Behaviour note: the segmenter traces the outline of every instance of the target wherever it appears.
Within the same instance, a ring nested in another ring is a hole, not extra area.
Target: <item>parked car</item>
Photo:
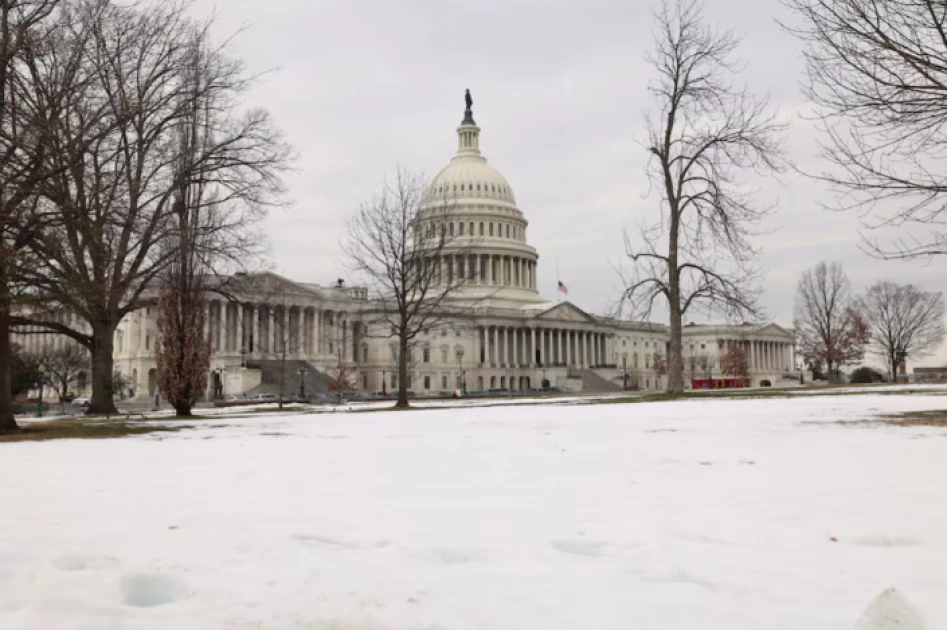
[[[91,402],[91,397],[86,395],[77,397],[72,400],[72,405],[77,406],[84,408],[88,407]]]
[[[253,396],[248,399],[254,402],[278,402],[278,397],[274,394],[269,394],[261,393]]]

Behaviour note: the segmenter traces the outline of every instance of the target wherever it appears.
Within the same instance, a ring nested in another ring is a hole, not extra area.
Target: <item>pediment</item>
[[[543,321],[569,322],[590,323],[594,323],[597,321],[590,315],[569,302],[562,302],[538,315],[535,319]]]
[[[277,274],[268,272],[257,274],[242,277],[233,277],[232,284],[234,293],[258,298],[265,296],[277,297],[281,295],[311,293],[310,290]]]

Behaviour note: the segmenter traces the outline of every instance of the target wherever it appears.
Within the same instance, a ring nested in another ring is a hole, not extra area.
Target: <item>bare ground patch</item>
[[[27,423],[14,433],[0,434],[0,443],[10,442],[43,441],[62,439],[102,439],[119,438],[137,435],[174,432],[187,428],[192,428],[192,425],[177,424],[173,426],[168,426],[149,423],[118,422],[86,419],[64,419],[45,422]]]
[[[887,414],[875,419],[867,420],[853,420],[837,421],[835,424],[855,426],[868,426],[881,424],[885,425],[907,427],[932,427],[947,428],[947,410],[931,410],[929,411],[914,411],[895,414]]]

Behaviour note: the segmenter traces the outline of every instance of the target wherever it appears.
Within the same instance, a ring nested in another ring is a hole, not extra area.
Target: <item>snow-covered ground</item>
[[[947,428],[836,424],[837,420],[867,420],[886,412],[947,408],[947,396],[870,394],[857,396],[698,400],[669,403],[510,406],[389,412],[270,415],[202,421],[199,429],[117,440],[0,444],[0,629],[51,629],[468,630],[849,629],[873,597],[893,586],[915,606],[931,630],[947,626]]]

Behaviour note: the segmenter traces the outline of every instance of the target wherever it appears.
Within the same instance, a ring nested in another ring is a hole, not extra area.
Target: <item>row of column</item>
[[[793,344],[784,342],[741,340],[725,340],[726,346],[737,345],[745,352],[750,370],[757,371],[775,371],[792,370],[795,362],[793,354]]]
[[[537,284],[536,269],[536,261],[527,258],[507,255],[475,254],[473,255],[445,255],[434,261],[436,265],[436,281],[440,284],[454,284],[461,281],[469,284],[481,286],[508,286],[535,289]]]
[[[26,353],[35,356],[41,356],[53,350],[62,350],[68,345],[79,343],[67,336],[62,334],[49,333],[45,327],[36,325],[16,326],[11,335],[11,341],[22,348]],[[64,310],[50,316],[50,320],[77,330],[83,330],[87,328],[84,322],[71,313]]]
[[[485,365],[528,368],[559,366],[597,367],[605,364],[612,352],[613,342],[611,334],[582,330],[558,328],[483,326],[479,328],[480,363]]]
[[[206,305],[205,332],[210,338],[213,354],[236,353],[247,355],[269,355],[286,353],[294,356],[342,354],[345,361],[356,361],[357,357],[353,332],[355,328],[344,311],[335,311],[292,305],[240,304],[223,301],[211,301]]]

